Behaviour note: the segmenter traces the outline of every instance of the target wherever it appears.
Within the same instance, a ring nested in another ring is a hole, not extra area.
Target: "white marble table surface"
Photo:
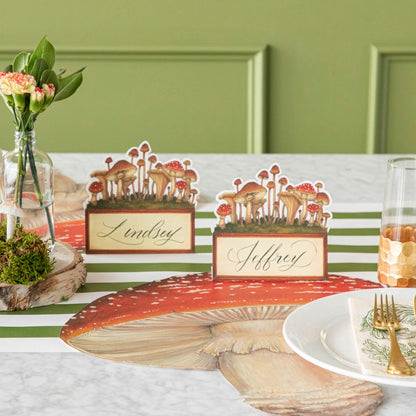
[[[218,371],[189,371],[157,368],[113,362],[74,352],[64,353],[2,353],[0,388],[2,395],[1,414],[25,416],[104,415],[177,416],[182,415],[209,416],[220,414],[230,416],[252,416],[266,414],[243,403],[239,394]],[[308,179],[324,181],[335,203],[360,201],[382,203],[387,155],[281,155],[189,155],[201,176],[198,186],[201,192],[201,202],[213,201],[217,192],[231,188],[233,177],[238,176],[245,180],[252,179],[259,169],[270,167],[274,163],[278,163],[283,173],[295,183]],[[86,182],[91,171],[104,168],[104,159],[110,155],[51,154],[54,163],[64,173],[81,183]],[[406,416],[416,413],[416,390],[383,386],[384,401],[374,414],[378,416]],[[162,161],[170,160],[178,155],[159,155]],[[181,154],[180,161],[186,157]]]
[[[258,155],[236,154],[158,154],[159,159],[164,162],[174,159],[184,160],[189,159],[193,162],[193,166],[200,174],[200,180],[197,186],[201,193],[200,202],[214,201],[218,192],[233,188],[232,182],[235,177],[239,177],[244,181],[253,179],[260,169],[266,169],[277,163],[281,169],[281,174],[288,176],[291,182],[296,184],[308,179],[314,182],[320,180],[325,182],[326,188],[330,193],[334,202],[382,202],[383,193],[387,162],[391,158],[402,157],[398,155],[332,154],[323,155],[317,154],[270,154]],[[87,182],[92,171],[106,168],[104,161],[109,155],[115,160],[126,157],[122,154],[51,154],[54,164],[63,172],[79,183]]]

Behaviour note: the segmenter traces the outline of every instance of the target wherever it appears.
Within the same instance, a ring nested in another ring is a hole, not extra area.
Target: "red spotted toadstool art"
[[[126,159],[116,160],[109,156],[105,160],[105,167],[91,173],[91,179],[87,186],[89,197],[85,204],[86,253],[91,254],[118,253],[193,253],[195,248],[195,207],[198,201],[199,190],[194,186],[198,181],[198,174],[189,159],[161,161],[156,154],[152,154],[150,144],[143,141],[139,146],[130,148],[126,153]]]
[[[217,199],[220,204],[215,212],[218,218],[218,222],[214,229],[213,238],[213,279],[235,279],[239,280],[262,279],[283,279],[316,280],[325,279],[327,275],[327,261],[328,253],[327,244],[328,224],[331,214],[327,209],[331,201],[329,194],[325,191],[323,183],[306,181],[296,184],[290,183],[289,178],[283,175],[279,166],[275,164],[269,169],[262,169],[256,176],[257,180],[249,180],[244,183],[239,177],[233,181],[234,190],[219,193]]]
[[[324,296],[355,290],[380,287],[379,283],[333,275],[325,282],[213,281],[210,274],[204,273],[164,279],[134,287],[99,298],[84,308],[67,322],[61,332],[61,339],[76,350],[101,358],[128,363],[192,370],[218,370],[238,391],[248,404],[265,412],[280,415],[315,416],[320,415],[332,416],[369,415],[373,413],[383,397],[380,387],[372,383],[339,375],[317,367],[293,353],[283,338],[282,329],[285,318],[298,306]]]
[[[103,190],[103,185],[101,182],[95,181],[90,184],[88,189],[92,196],[91,197],[91,203],[92,205],[96,205],[97,203],[97,194],[101,193]]]
[[[323,190],[324,185],[321,181],[313,183],[308,180],[298,184],[291,184],[286,176],[281,175],[281,168],[276,163],[269,169],[262,169],[256,176],[258,180],[250,180],[244,183],[239,178],[233,181],[235,190],[222,192],[216,197],[220,204],[227,203],[231,208],[228,222],[224,225],[218,212],[216,213],[223,226],[217,225],[224,232],[293,232],[298,233],[302,232],[309,233],[327,231],[329,218],[331,218],[331,214],[327,209],[331,202],[330,194]]]
[[[90,197],[86,204],[91,205],[96,209],[123,208],[158,208],[162,206],[172,208],[187,208],[195,205],[198,199],[198,189],[194,187],[198,180],[198,173],[193,169],[188,169],[191,164],[190,160],[181,161],[175,160],[164,162],[160,161],[156,155],[151,153],[151,146],[145,141],[138,146],[130,148],[126,153],[126,160],[113,161],[113,157],[106,157],[105,162],[106,169],[94,171],[91,175],[92,181],[88,186]],[[95,192],[100,186],[95,184],[98,179],[102,186],[101,191]]]

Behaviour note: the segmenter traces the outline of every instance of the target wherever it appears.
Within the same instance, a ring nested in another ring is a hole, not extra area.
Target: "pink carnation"
[[[31,100],[40,101],[42,101],[45,95],[45,91],[44,90],[37,87],[36,87],[31,94]]]
[[[23,74],[19,72],[9,72],[5,74],[3,73],[0,74],[0,91],[5,95],[32,93],[36,86],[36,82],[35,78],[31,75],[27,74]]]
[[[55,93],[55,88],[54,84],[50,83],[51,84],[43,84],[42,87],[45,93],[45,98],[47,98],[48,99],[53,97]]]

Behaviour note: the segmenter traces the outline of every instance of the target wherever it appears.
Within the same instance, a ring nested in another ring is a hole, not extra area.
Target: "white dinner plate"
[[[400,301],[413,303],[416,292],[416,288],[384,288],[379,289],[368,289],[342,293],[322,298],[299,307],[286,318],[283,328],[283,335],[289,346],[301,357],[318,366],[336,373],[381,384],[411,387],[416,387],[416,376],[397,376],[386,374],[382,376],[363,374],[358,363],[358,356],[355,348],[353,331],[350,321],[348,301],[349,297],[369,298],[372,302],[375,293],[393,294],[397,305]]]

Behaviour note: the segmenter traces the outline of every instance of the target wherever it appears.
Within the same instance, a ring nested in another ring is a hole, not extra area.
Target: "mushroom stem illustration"
[[[328,194],[324,192],[318,192],[316,195],[316,202],[319,206],[319,210],[315,221],[316,225],[320,226],[322,221],[323,215],[323,206],[327,205],[330,203],[330,199]]]
[[[252,222],[253,210],[253,204],[257,203],[262,201],[267,192],[266,188],[255,182],[247,182],[236,195],[234,199],[236,203],[244,204],[246,208],[245,223],[249,224]]]
[[[141,185],[142,180],[141,175],[141,169],[144,168],[145,164],[145,163],[144,159],[140,159],[137,161],[138,171],[138,186],[137,197],[140,198],[141,198],[142,188],[142,183]]]
[[[116,175],[117,181],[116,179],[117,186],[116,195],[116,199],[120,200],[121,198],[122,200],[123,190],[123,180],[124,174],[125,173],[121,172]]]
[[[149,171],[152,170],[152,166],[157,162],[157,158],[156,155],[150,155],[148,159],[150,165],[148,171],[148,175],[147,175],[149,178]],[[149,196],[152,196],[153,192],[152,193],[152,188],[153,187],[149,186]]]
[[[103,191],[104,189],[102,183],[100,182],[95,181],[90,184],[89,189],[92,195],[91,200],[91,204],[93,205],[97,205],[97,194]]]
[[[309,226],[313,226],[315,222],[315,218],[320,208],[318,204],[316,204],[312,203],[314,204],[309,204],[307,207],[307,208],[308,213],[309,211],[310,217],[309,221],[307,225]]]
[[[108,186],[108,182],[105,176],[107,173],[107,171],[96,171],[92,173],[91,174],[90,176],[99,180],[99,182],[101,182],[102,186],[103,190],[102,188],[103,199],[107,200],[108,198],[109,200]]]
[[[313,186],[309,183],[304,183],[299,185],[294,188],[294,192],[302,202],[302,209],[301,214],[299,220],[299,224],[303,224],[305,221],[308,213],[307,208],[308,201],[309,202],[315,200],[316,194],[316,192]]]
[[[109,171],[111,167],[110,166],[113,161],[114,160],[110,157],[107,157],[105,161],[105,162],[107,165],[107,171]],[[110,190],[109,197],[113,198],[113,183],[114,182],[110,181]]]
[[[279,186],[280,184],[280,188],[278,194],[278,195],[282,192],[284,186],[286,186],[288,182],[288,179],[286,177],[282,177],[278,180]],[[278,197],[277,200],[279,200],[279,195]]]
[[[332,216],[331,215],[330,213],[323,213],[323,215],[324,223],[322,227],[325,228],[327,227],[327,223],[328,219]]]
[[[261,208],[261,210],[263,214],[263,218],[265,221],[264,212],[264,205],[265,205],[267,201],[266,198],[261,199],[263,200],[256,200],[256,202],[253,202],[252,209],[253,220],[256,221],[256,219],[258,223],[261,224],[261,216],[259,211]]]
[[[184,169],[182,165],[179,161],[171,161],[162,166],[162,170],[169,176],[171,182],[170,189],[169,194],[168,192],[167,200],[170,201],[172,200],[176,191],[176,182],[177,178],[181,178],[185,175]]]
[[[187,184],[184,194],[183,199],[185,202],[189,200],[191,193],[191,183],[196,182],[197,180],[197,175],[195,171],[191,169],[187,169],[184,173],[184,177],[183,178]]]
[[[321,188],[323,188],[323,183],[321,182],[316,182],[315,185],[315,187],[317,191],[317,193],[319,193]]]
[[[198,191],[195,189],[191,189],[191,204],[193,204],[197,202],[198,196],[197,197]]]
[[[122,199],[123,189],[123,180],[124,182],[134,177],[135,179],[136,166],[125,160],[120,160],[114,164],[112,168],[106,173],[105,178],[108,181],[113,181],[117,184],[116,199]]]
[[[148,198],[149,196],[149,178],[144,178],[143,180],[142,197],[144,199]]]
[[[169,182],[169,177],[161,170],[155,169],[153,169],[148,171],[149,177],[153,180],[156,185],[156,191],[155,200],[158,201],[162,201],[163,199],[164,193]]]
[[[260,185],[263,186],[264,179],[265,180],[269,178],[269,174],[268,174],[267,170],[262,170],[258,175],[259,180],[260,178]]]
[[[275,184],[273,181],[269,181],[267,184],[268,192],[268,215],[267,219],[270,224],[272,221],[272,210],[274,199],[275,188]],[[263,212],[263,216],[264,218],[264,214]],[[273,191],[273,196],[272,194]]]
[[[273,191],[273,203],[276,199],[276,186],[277,188],[276,179],[275,180],[277,174],[278,175],[280,173],[280,169],[278,165],[274,164],[270,170],[270,172],[273,176],[273,181],[275,185],[275,187]],[[281,192],[281,189],[280,190]]]
[[[133,177],[129,177],[125,179],[123,177],[122,184],[123,195],[126,197],[127,197],[130,195],[130,191],[129,187],[132,186],[132,195],[134,198],[134,182],[136,178],[134,175]]]
[[[186,172],[191,164],[191,161],[188,159],[187,159],[183,161],[184,168],[185,172]]]
[[[137,148],[133,148],[128,152],[128,156],[132,157],[131,158],[130,163],[133,164],[135,157],[136,159],[139,155],[138,149]]]
[[[280,219],[280,201],[275,201],[273,204],[273,223],[274,223]]]
[[[236,193],[231,192],[227,192],[218,196],[219,201],[220,200],[224,200],[231,208],[230,216],[231,222],[232,223],[234,224],[238,222],[237,211],[237,209],[235,199]]]
[[[217,213],[220,218],[219,224],[219,228],[224,229],[225,229],[225,218],[226,216],[231,214],[232,210],[231,206],[228,204],[221,204],[217,209]]]
[[[245,205],[246,209],[245,222],[246,224],[250,224],[252,222],[253,210],[253,196],[248,196],[247,199],[247,201]]]
[[[184,181],[177,181],[176,183],[176,187],[178,191],[178,195],[176,201],[176,202],[180,202],[182,201],[182,197],[187,185],[188,184]]]
[[[147,142],[143,142],[141,145],[139,150],[143,153],[143,155],[142,160],[144,161],[143,168],[143,178],[146,178],[146,156],[145,158],[146,153],[150,151],[150,148],[148,143]]]
[[[298,208],[300,207],[302,203],[300,199],[293,193],[289,192],[281,192],[283,193],[279,193],[280,201],[285,205],[287,214],[286,217],[286,224],[289,225],[293,225],[295,220]]]
[[[240,178],[236,178],[234,181],[234,185],[236,186],[236,193],[240,192],[239,191],[239,187],[242,183],[241,179]],[[240,224],[242,221],[242,204],[239,203],[238,205],[239,207],[239,212],[237,216],[237,219],[238,217]]]

